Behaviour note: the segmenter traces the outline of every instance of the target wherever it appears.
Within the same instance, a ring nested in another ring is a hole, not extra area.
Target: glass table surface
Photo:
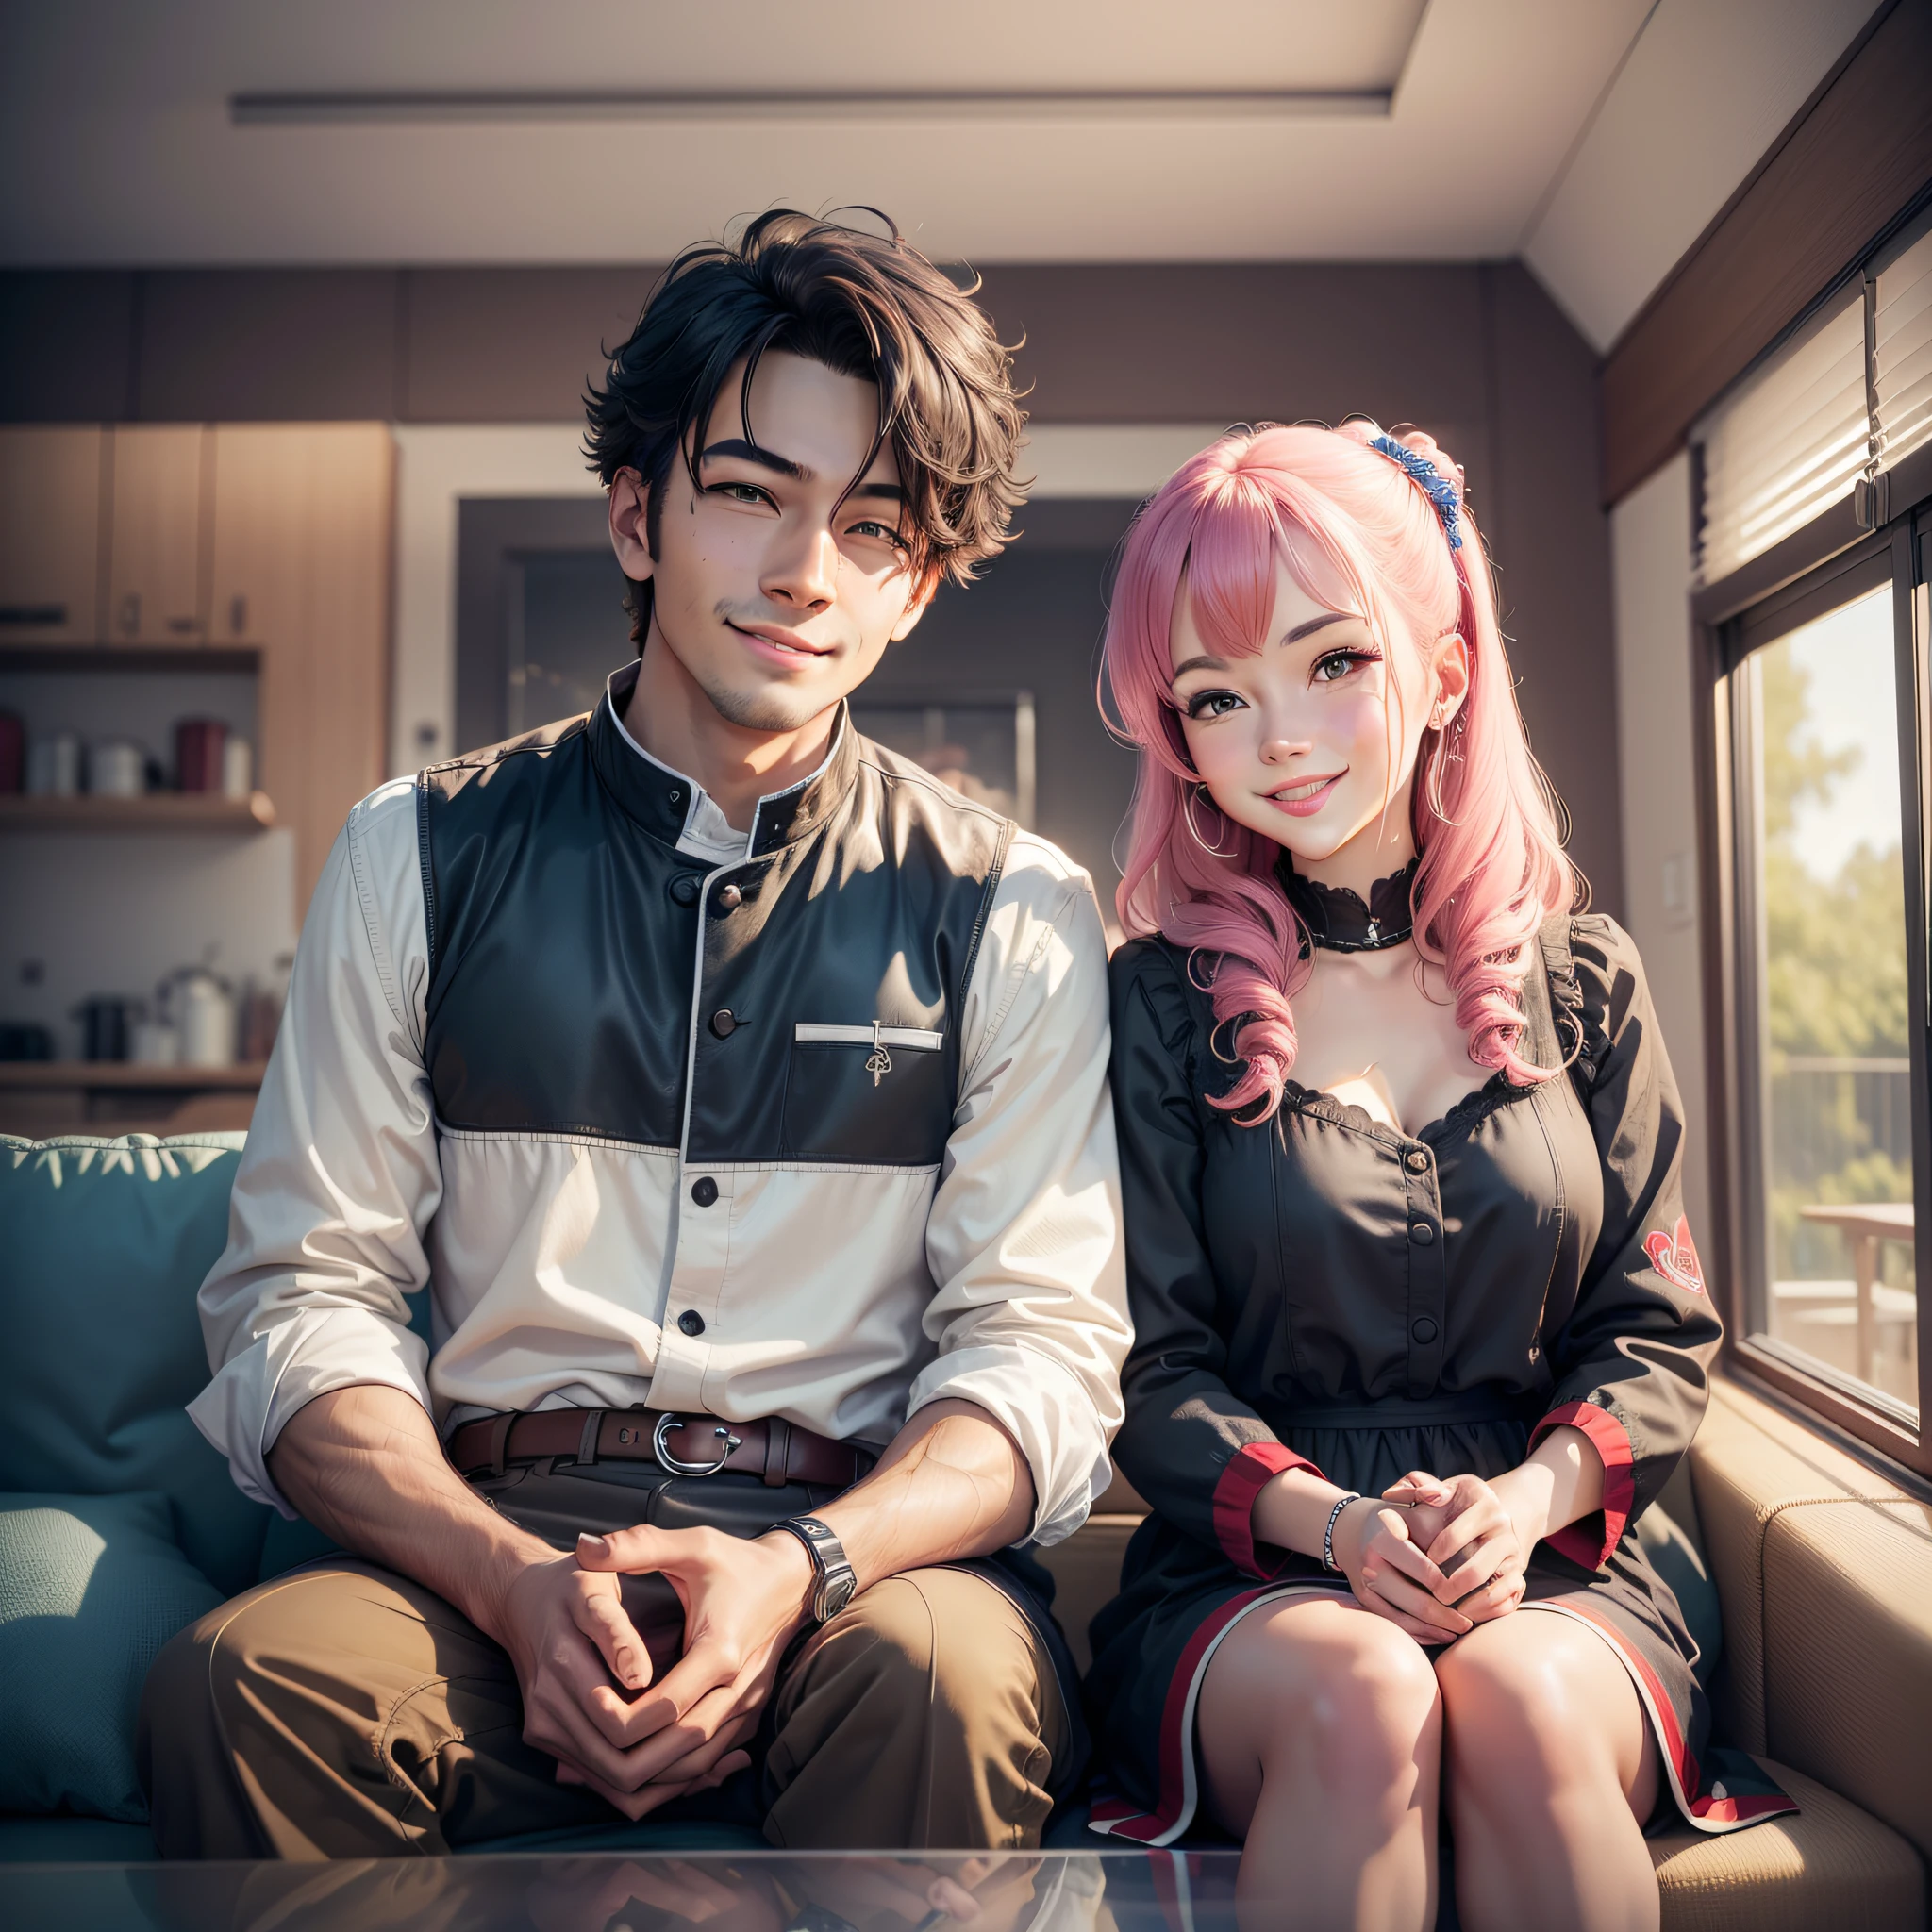
[[[775,1853],[499,1855],[291,1863],[0,1864],[0,1923],[10,1932],[381,1932],[406,1927],[433,1932],[1234,1932],[1237,1852],[1116,1852],[886,1855]]]

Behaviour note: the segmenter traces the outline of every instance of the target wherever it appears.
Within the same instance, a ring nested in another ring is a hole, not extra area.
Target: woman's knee
[[[1410,1638],[1384,1619],[1341,1610],[1319,1631],[1295,1629],[1292,1618],[1282,1618],[1260,1643],[1247,1647],[1240,1677],[1223,1687],[1222,1708],[1233,1701],[1254,1715],[1256,1754],[1265,1768],[1286,1769],[1291,1760],[1313,1761],[1330,1788],[1359,1797],[1407,1780],[1421,1754],[1433,1755],[1441,1698],[1427,1655]]]
[[[1536,1627],[1504,1628],[1513,1618],[1484,1627],[1442,1653],[1435,1666],[1445,1715],[1445,1747],[1453,1775],[1468,1796],[1511,1809],[1549,1803],[1563,1790],[1580,1783],[1616,1788],[1615,1764],[1602,1713],[1591,1708],[1589,1658],[1578,1658],[1570,1632]]]

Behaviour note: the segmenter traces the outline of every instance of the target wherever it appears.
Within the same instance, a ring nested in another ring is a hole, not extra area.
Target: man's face
[[[853,485],[875,436],[878,403],[875,386],[784,352],[762,356],[744,409],[757,442],[746,441],[740,416],[741,364],[727,374],[698,457],[696,490],[683,462],[673,463],[664,485],[656,558],[648,551],[642,483],[636,470],[622,471],[611,490],[610,522],[614,547],[627,575],[655,583],[650,650],[661,642],[725,720],[743,728],[773,733],[799,729],[846,695],[873,671],[889,644],[911,632],[933,589],[914,578],[900,533],[907,511],[891,448],[883,445]]]

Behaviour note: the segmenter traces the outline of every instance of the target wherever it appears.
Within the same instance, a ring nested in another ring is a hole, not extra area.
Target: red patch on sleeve
[[[1667,1281],[1683,1291],[1704,1294],[1706,1291],[1700,1264],[1686,1217],[1681,1214],[1672,1234],[1657,1229],[1646,1237],[1642,1245],[1653,1266]]]

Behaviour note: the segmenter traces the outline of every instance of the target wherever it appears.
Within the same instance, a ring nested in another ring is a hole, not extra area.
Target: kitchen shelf
[[[24,1089],[104,1091],[132,1090],[158,1091],[234,1090],[258,1091],[266,1070],[266,1062],[247,1062],[223,1067],[151,1064],[111,1061],[0,1061],[0,1091]]]
[[[0,830],[178,832],[187,831],[258,832],[275,824],[275,808],[267,794],[258,791],[242,801],[211,794],[157,792],[138,797],[14,795],[0,795]]]

